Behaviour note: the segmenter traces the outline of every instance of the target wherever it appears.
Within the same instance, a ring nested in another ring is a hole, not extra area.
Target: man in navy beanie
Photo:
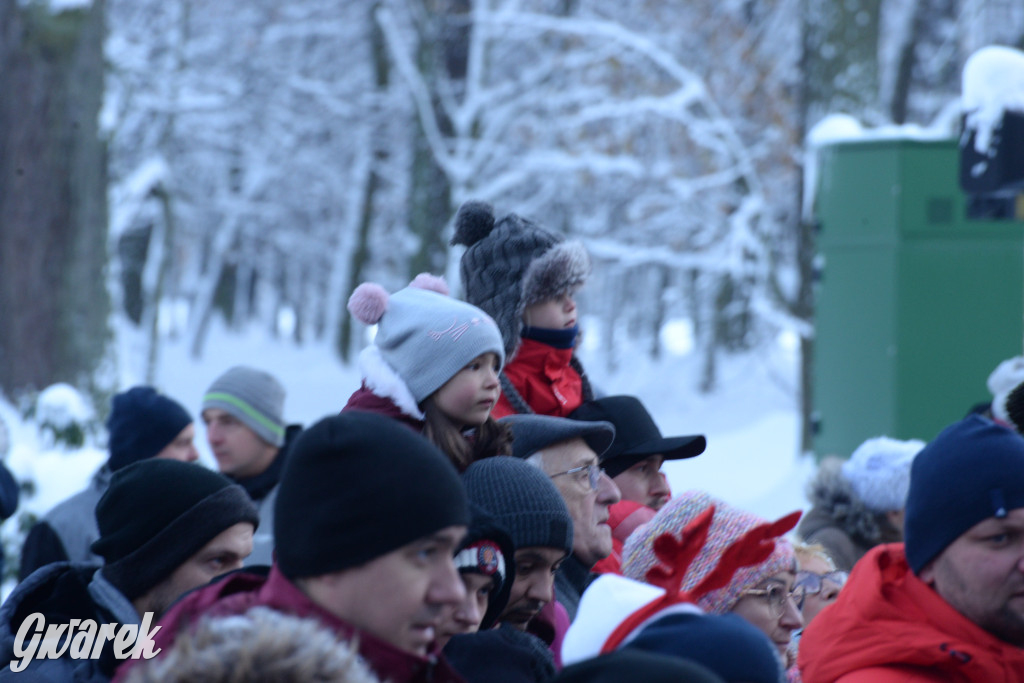
[[[65,561],[102,563],[101,558],[90,550],[91,544],[99,538],[94,512],[97,503],[108,487],[113,473],[133,463],[150,458],[162,458],[191,463],[199,458],[193,443],[195,429],[192,418],[179,403],[148,386],[137,386],[114,395],[107,423],[109,458],[93,476],[87,488],[55,506],[29,532],[22,547],[19,580],[23,580],[35,570],[49,563]]]
[[[258,606],[317,621],[354,647],[377,676],[392,683],[458,683],[463,681],[437,650],[436,641],[444,610],[461,602],[466,593],[452,557],[466,532],[469,514],[465,490],[451,462],[432,444],[394,419],[353,410],[322,419],[299,435],[282,474],[274,515],[276,554],[268,575],[243,570],[188,595],[166,614],[153,645],[170,652],[177,632],[203,617],[242,614]]]
[[[1022,681],[1024,669],[1024,437],[989,418],[973,415],[946,428],[913,459],[906,509],[905,542],[876,546],[856,563],[838,599],[808,626],[801,638],[798,661],[804,683],[915,680]]]

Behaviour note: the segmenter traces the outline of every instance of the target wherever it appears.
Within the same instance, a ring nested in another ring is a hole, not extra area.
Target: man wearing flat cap
[[[515,415],[502,418],[499,422],[510,426],[513,437],[513,455],[535,465],[547,474],[561,494],[573,521],[573,538],[572,555],[563,562],[556,575],[555,586],[556,599],[566,610],[570,618],[574,618],[580,597],[591,579],[591,570],[598,561],[608,556],[612,550],[612,533],[608,523],[610,507],[620,500],[620,490],[600,466],[599,458],[610,446],[615,434],[615,428],[608,422],[584,422],[565,418],[537,415]]]

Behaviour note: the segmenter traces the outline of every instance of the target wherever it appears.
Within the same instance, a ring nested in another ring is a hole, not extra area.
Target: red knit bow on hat
[[[662,534],[653,541],[652,548],[661,564],[650,569],[645,576],[647,583],[663,588],[665,593],[637,610],[619,624],[606,640],[600,653],[605,654],[613,651],[639,626],[665,608],[678,603],[694,603],[703,595],[728,584],[738,569],[764,562],[774,551],[776,539],[795,527],[801,515],[801,511],[795,511],[774,522],[761,524],[749,530],[724,550],[718,563],[698,584],[688,591],[680,590],[688,568],[706,543],[715,510],[715,506],[709,506],[684,528],[679,538],[668,532]]]

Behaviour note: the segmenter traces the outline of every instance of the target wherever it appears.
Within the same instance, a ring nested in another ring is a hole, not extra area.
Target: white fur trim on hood
[[[409,388],[399,375],[384,359],[377,345],[370,345],[363,349],[359,356],[359,365],[363,381],[367,387],[378,396],[391,399],[403,414],[410,416],[418,420],[425,420],[425,415],[419,408]]]

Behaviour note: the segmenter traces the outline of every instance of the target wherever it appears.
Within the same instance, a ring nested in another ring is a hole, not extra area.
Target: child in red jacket
[[[466,300],[490,314],[499,326],[509,361],[501,374],[502,396],[493,411],[495,418],[517,413],[533,413],[566,417],[584,401],[593,398],[593,393],[581,364],[575,354],[579,329],[574,295],[583,284],[590,269],[589,256],[581,243],[569,240],[515,214],[509,214],[497,222],[491,205],[478,201],[468,201],[460,208],[455,221],[455,233],[451,243],[468,247],[461,260],[461,274]]]

